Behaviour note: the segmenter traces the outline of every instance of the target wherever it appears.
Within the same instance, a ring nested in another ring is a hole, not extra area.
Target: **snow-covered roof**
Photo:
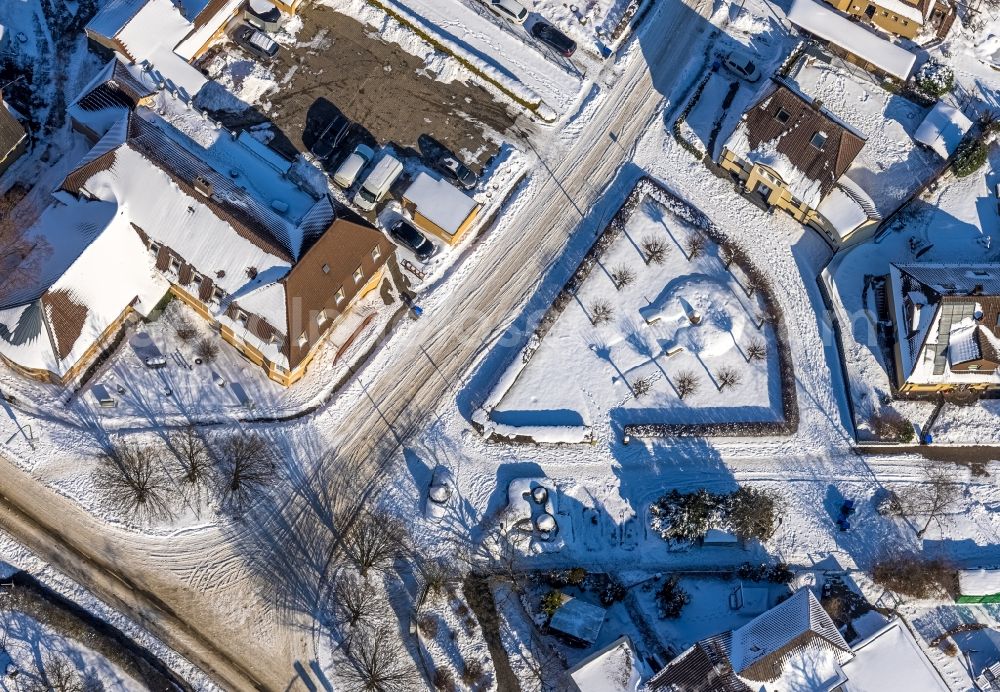
[[[67,112],[73,120],[84,126],[100,138],[117,122],[124,118],[143,99],[155,93],[153,85],[144,82],[142,72],[134,66],[126,65],[119,56],[114,56],[102,69],[81,91],[73,100],[67,108]]]
[[[787,80],[808,98],[820,101],[831,116],[864,139],[864,146],[837,181],[842,188],[851,185],[871,202],[877,215],[886,219],[912,196],[914,192],[940,169],[940,161],[934,153],[919,145],[912,138],[925,112],[923,107],[884,88],[861,69],[840,59],[834,58],[828,62],[807,54],[791,69]]]
[[[965,134],[972,127],[972,121],[968,118],[956,107],[943,101],[939,101],[928,113],[917,130],[913,139],[929,147],[943,159],[947,159],[954,153]]]
[[[810,589],[802,589],[780,604],[733,631],[729,656],[733,669],[741,676],[756,680],[774,679],[768,672],[780,671],[785,657],[806,648],[818,647],[830,650],[838,662],[846,661],[850,656],[850,649],[832,620],[816,599]]]
[[[789,20],[809,33],[834,44],[875,66],[886,73],[903,80],[908,78],[913,68],[916,58],[914,54],[881,38],[862,26],[814,0],[794,0],[787,15]]]
[[[443,179],[433,177],[425,172],[420,172],[403,194],[405,199],[415,205],[420,214],[448,233],[454,235],[478,206],[477,202]]]
[[[945,692],[949,689],[922,651],[907,627],[899,619],[895,619],[874,634],[854,646],[854,658],[841,666],[848,679],[842,689],[846,692],[883,692],[887,690],[904,690],[926,692]]]
[[[826,220],[831,228],[836,232],[841,240],[845,239],[860,226],[869,220],[868,214],[855,199],[839,187],[835,187],[820,204],[817,210]]]
[[[54,206],[44,212],[33,232],[46,237],[59,259],[47,271],[58,265],[63,269],[51,281],[40,295],[20,305],[0,311],[0,353],[21,366],[63,374],[75,364],[130,304],[145,315],[159,300],[168,289],[168,283],[156,275],[150,257],[138,235],[131,228],[128,217],[122,208],[104,202],[80,201],[65,205]],[[73,248],[61,247],[62,239],[72,244]],[[106,279],[113,272],[114,281]]]
[[[637,692],[641,683],[643,667],[634,650],[628,637],[622,636],[603,649],[586,658],[568,671],[570,677],[580,692]]]
[[[556,610],[549,623],[550,628],[584,642],[593,644],[597,639],[604,621],[606,613],[604,609],[576,598],[571,597]]]
[[[18,120],[13,115],[0,95],[0,160],[5,159],[27,136],[24,128]]]
[[[959,593],[966,596],[984,596],[1000,594],[1000,569],[967,569],[958,571]]]
[[[918,263],[905,265],[890,265],[890,287],[893,297],[894,315],[900,359],[900,374],[904,381],[924,384],[944,382],[957,383],[1000,382],[1000,375],[991,369],[955,371],[955,367],[980,358],[990,361],[1000,360],[1000,339],[993,330],[1000,328],[1000,264],[961,265],[953,264]],[[983,305],[990,308],[988,315],[983,316]]]

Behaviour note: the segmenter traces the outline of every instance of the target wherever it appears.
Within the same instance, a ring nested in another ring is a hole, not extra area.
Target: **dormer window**
[[[308,342],[306,332],[302,332],[297,341],[298,348],[304,348]]]
[[[218,304],[221,303],[225,296],[224,290],[218,287],[214,287],[210,298],[211,302]]]
[[[364,276],[362,268],[359,266],[354,272],[353,276],[355,283],[360,283],[363,279]]]
[[[236,318],[239,323],[245,328],[247,327],[248,323],[248,315],[245,311],[241,310],[237,310],[236,314]]]
[[[371,256],[374,261],[378,261],[381,256],[381,248],[377,245],[372,249]]]
[[[323,310],[318,313],[317,318],[317,325],[321,326],[327,323],[329,319],[329,316],[326,310]]]
[[[175,257],[171,257],[169,261],[169,272],[176,275],[180,269],[181,263],[179,259]]]
[[[158,255],[160,249],[160,245],[152,241],[149,245],[149,251],[154,257]]]
[[[827,140],[827,134],[823,132],[816,132],[811,139],[810,144],[814,147],[818,149],[822,149],[825,144]]]
[[[194,271],[191,277],[191,283],[196,287],[200,287],[203,280],[203,276]]]
[[[344,301],[345,297],[345,293],[343,289],[344,288],[340,288],[335,295],[335,301],[338,305]]]
[[[779,108],[779,109],[775,115],[776,120],[785,125],[790,119],[790,113],[783,108]]]

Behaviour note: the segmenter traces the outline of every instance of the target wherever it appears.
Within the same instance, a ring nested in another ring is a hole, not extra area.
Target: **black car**
[[[577,47],[575,42],[552,25],[545,22],[539,21],[532,26],[530,31],[533,36],[549,46],[561,54],[566,57],[571,57],[574,53]]]
[[[311,153],[318,159],[324,161],[330,157],[339,147],[350,130],[351,122],[341,114],[336,114],[322,132],[310,149]]]
[[[433,166],[443,174],[444,176],[453,180],[466,189],[472,189],[478,181],[477,175],[466,166],[453,155],[446,151],[432,161]]]
[[[266,34],[248,25],[241,25],[233,32],[232,37],[234,41],[251,54],[261,59],[267,60],[272,58],[279,52],[279,44],[272,39]]]
[[[417,258],[422,261],[428,260],[434,253],[436,249],[434,244],[425,237],[410,223],[404,219],[400,219],[390,228],[389,235],[393,240],[414,252]]]

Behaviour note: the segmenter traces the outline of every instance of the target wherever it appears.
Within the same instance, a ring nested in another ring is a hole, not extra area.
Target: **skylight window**
[[[775,117],[780,123],[784,124],[788,122],[790,118],[790,113],[783,108],[779,108],[775,116]]]
[[[827,140],[827,134],[823,132],[816,132],[813,136],[810,142],[812,146],[818,149],[822,149],[825,144]]]

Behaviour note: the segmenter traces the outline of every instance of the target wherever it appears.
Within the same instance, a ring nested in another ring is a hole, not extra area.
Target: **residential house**
[[[851,644],[853,657],[840,667],[847,679],[835,692],[885,692],[889,690],[903,690],[915,692],[946,692],[950,689],[922,651],[908,627],[901,619],[895,618],[870,635]]]
[[[796,592],[788,599],[736,629],[701,640],[680,654],[649,680],[646,689],[652,692],[751,692],[763,689],[771,690],[824,692],[834,690],[848,680],[841,667],[852,658],[852,651],[832,620],[808,587]]]
[[[945,38],[957,16],[956,6],[948,0],[826,0],[830,5],[851,16],[870,23],[887,32],[910,39],[914,38],[926,28],[934,29],[938,38]]]
[[[919,263],[890,265],[887,294],[887,308],[894,325],[893,366],[896,387],[903,393],[944,392],[959,390],[983,391],[1000,387],[1000,264],[951,264]]]
[[[464,235],[473,225],[481,208],[479,203],[446,181],[421,171],[403,193],[403,207],[409,211],[416,225],[423,230],[432,234],[451,245],[458,243]]]
[[[787,15],[788,19],[805,33],[814,37],[823,43],[829,51],[842,57],[879,76],[905,82],[912,71],[916,60],[915,54],[882,38],[858,23],[813,0],[793,0]],[[902,5],[902,0],[883,0],[884,2],[897,1]]]
[[[729,173],[747,197],[762,207],[782,209],[797,220],[823,233],[834,247],[857,242],[873,234],[882,218],[887,218],[910,199],[921,186],[940,171],[943,164],[934,152],[917,144],[913,137],[928,109],[884,88],[857,66],[836,57],[813,50],[803,52],[784,75],[771,78],[725,140],[717,164]]]
[[[27,150],[28,142],[26,131],[20,122],[13,114],[4,100],[2,91],[0,91],[0,176]]]
[[[71,209],[98,202],[116,209],[116,223],[89,223],[84,230],[102,240],[126,227],[131,241],[117,244],[129,259],[104,254],[102,267],[116,269],[126,264],[140,273],[122,284],[121,292],[95,308],[85,282],[71,283],[60,293],[65,272],[58,272],[31,294],[9,297],[0,304],[0,354],[22,372],[48,381],[69,382],[93,354],[91,347],[120,327],[131,310],[144,315],[168,289],[217,328],[223,338],[280,384],[290,385],[302,377],[324,338],[358,300],[379,285],[393,245],[378,231],[337,217],[328,196],[315,197],[251,148],[224,132],[207,150],[149,111],[131,112],[111,128],[54,192],[58,204]],[[67,338],[55,338],[58,358],[48,357],[39,320],[27,322],[28,306],[50,291],[66,296],[60,306],[73,317],[73,348],[66,347]],[[94,240],[79,257],[99,257],[104,244]],[[77,329],[77,323],[93,312],[100,317],[90,329]],[[141,248],[143,260],[135,260],[135,247]]]
[[[67,113],[73,128],[95,143],[116,123],[127,117],[129,113],[142,106],[150,106],[157,91],[156,87],[142,71],[125,63],[116,55],[107,64],[67,107]]]
[[[566,688],[571,692],[638,692],[642,680],[646,673],[646,668],[637,655],[629,637],[623,635],[600,650],[588,656],[568,670],[566,674]]]

